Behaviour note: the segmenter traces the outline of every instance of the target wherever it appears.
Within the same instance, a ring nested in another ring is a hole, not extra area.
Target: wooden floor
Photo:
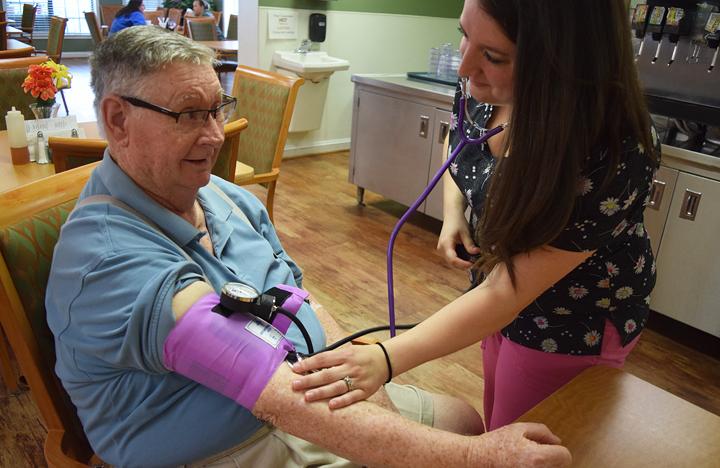
[[[347,182],[348,153],[343,152],[328,155],[299,158],[284,161],[275,199],[275,222],[285,248],[304,270],[306,288],[350,331],[388,323],[387,306],[385,252],[391,230],[404,208],[373,193],[366,193],[366,206],[357,206],[354,187]],[[434,249],[440,224],[436,221],[418,214],[404,227],[396,242],[395,255],[396,312],[398,323],[414,322],[422,319],[462,293],[468,282],[462,272],[446,267]],[[649,382],[720,416],[720,362],[647,330],[627,362],[626,370]],[[10,396],[0,384],[0,467],[44,466],[42,451],[44,429],[27,391]],[[427,389],[463,397],[481,411],[483,387],[480,350],[477,345],[435,362],[426,364],[396,379],[400,382],[417,384]],[[251,191],[264,200],[264,188],[251,186]]]

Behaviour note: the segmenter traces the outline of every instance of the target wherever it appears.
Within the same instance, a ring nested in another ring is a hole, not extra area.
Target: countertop
[[[444,107],[451,107],[453,102],[455,87],[408,78],[405,74],[354,74],[351,78],[352,82],[361,85],[369,86],[390,92],[397,93],[412,97],[435,100]]]
[[[352,82],[365,87],[371,87],[388,93],[433,100],[445,108],[451,107],[454,96],[454,87],[409,78],[404,74],[354,74],[351,78]],[[720,181],[720,158],[668,145],[662,144],[662,164],[665,166]]]

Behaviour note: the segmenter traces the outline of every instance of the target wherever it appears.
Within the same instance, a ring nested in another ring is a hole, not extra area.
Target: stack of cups
[[[447,80],[456,80],[461,59],[460,51],[454,50],[451,43],[446,43],[438,48],[434,47],[430,49],[430,53],[428,67],[428,74]]]

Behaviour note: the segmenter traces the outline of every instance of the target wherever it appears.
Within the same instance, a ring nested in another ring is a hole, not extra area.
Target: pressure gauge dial
[[[238,282],[228,282],[223,287],[221,291],[220,304],[226,309],[233,312],[249,312],[249,308],[256,304],[260,294],[255,288],[247,284]]]

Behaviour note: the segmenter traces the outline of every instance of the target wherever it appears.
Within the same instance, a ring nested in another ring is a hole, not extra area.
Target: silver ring
[[[353,390],[354,389],[353,382],[352,378],[350,376],[346,376],[341,380],[346,384],[347,388],[347,392],[349,392]]]

